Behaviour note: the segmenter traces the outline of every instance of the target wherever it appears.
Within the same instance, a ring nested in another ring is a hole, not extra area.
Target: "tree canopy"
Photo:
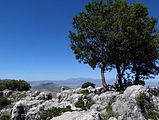
[[[97,67],[101,69],[101,75],[103,86],[107,88],[104,75],[105,71],[111,70],[115,68],[117,72],[117,84],[119,89],[123,89],[126,82],[129,78],[133,79],[133,84],[139,84],[139,80],[152,77],[153,75],[157,75],[159,71],[157,64],[158,56],[158,44],[157,33],[158,31],[156,27],[157,19],[149,16],[147,7],[140,3],[133,3],[129,4],[126,0],[108,0],[105,2],[102,0],[94,0],[88,3],[83,11],[73,18],[73,24],[74,30],[70,32],[71,47],[78,61],[90,65],[94,69]]]

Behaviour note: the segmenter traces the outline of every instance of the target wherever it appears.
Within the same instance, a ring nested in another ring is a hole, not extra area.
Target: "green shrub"
[[[109,120],[110,117],[116,117],[116,119],[119,115],[117,113],[113,112],[111,105],[109,104],[106,108],[106,113],[104,115],[104,120]]]
[[[80,90],[80,92],[79,93],[84,95],[88,95],[89,93],[90,92],[86,89],[87,90]]]
[[[40,116],[42,120],[50,119],[54,117],[59,116],[63,113],[68,111],[72,111],[71,108],[71,106],[67,106],[66,108],[59,108],[53,107],[52,109],[46,110],[41,111]]]
[[[140,93],[136,98],[137,105],[140,107],[141,111],[141,112],[146,119],[149,119],[158,120],[159,116],[159,113],[155,111],[155,109],[154,105],[149,97],[147,97],[144,93]]]
[[[50,100],[53,98],[52,95],[53,94],[48,94],[47,98],[45,99]]]
[[[135,79],[133,84],[136,85],[143,85],[144,86],[145,85],[145,81],[140,79],[141,80],[137,80],[137,82]]]
[[[7,79],[5,80],[0,80],[0,91],[2,91],[6,89],[17,91],[26,91],[30,89],[31,87],[29,83],[28,83],[24,80],[11,80]]]
[[[90,86],[94,88],[95,88],[95,84],[94,84],[90,82],[85,82],[87,83],[83,83],[81,88],[86,88]]]
[[[11,101],[9,100],[5,97],[1,97],[0,100],[0,109],[2,109],[7,106],[11,104]]]
[[[0,115],[0,120],[10,120],[11,118],[10,114],[8,113],[3,113],[1,114]]]
[[[75,103],[75,107],[80,108],[83,110],[87,109],[86,108],[83,100],[81,99],[80,99]]]
[[[86,108],[89,109],[90,109],[90,107],[94,104],[96,103],[90,99],[90,100],[86,102]]]
[[[80,99],[75,103],[75,107],[80,108],[83,110],[90,109],[90,108],[94,103],[95,105],[95,102],[91,100],[91,99],[86,102],[86,105],[82,99]]]
[[[100,95],[102,93],[102,89],[97,89],[99,90],[95,89],[94,94]]]

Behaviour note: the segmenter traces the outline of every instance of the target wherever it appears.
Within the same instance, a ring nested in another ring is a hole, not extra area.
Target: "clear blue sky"
[[[44,80],[48,79],[53,80],[58,80],[65,79],[73,77],[83,77],[100,78],[100,70],[93,70],[87,65],[82,64],[78,63],[73,54],[70,48],[69,44],[68,31],[72,29],[72,20],[73,16],[80,12],[84,8],[84,4],[88,2],[88,0],[1,0],[0,3],[0,78],[11,78],[15,79],[36,80]],[[159,0],[137,0],[145,3],[149,7],[150,15],[153,16],[159,17],[159,6]],[[115,73],[106,74],[106,77],[110,78],[114,78]],[[130,0],[133,1],[138,1],[136,0]]]

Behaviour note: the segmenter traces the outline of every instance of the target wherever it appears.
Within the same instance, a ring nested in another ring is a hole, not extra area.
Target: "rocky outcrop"
[[[37,100],[47,100],[52,99],[52,93],[50,92],[48,92],[44,91],[46,92],[42,92],[37,96],[34,98]]]
[[[148,90],[144,87],[139,85],[137,86],[132,86],[127,88],[124,92],[125,93],[117,96],[117,100],[113,103],[112,102],[112,107],[113,111],[119,114],[120,115],[119,120],[145,120],[145,119],[142,114],[140,108],[137,106],[135,98],[141,93],[149,94],[146,91]]]
[[[77,112],[79,111],[76,111],[72,112],[67,112],[63,114],[60,116],[56,117],[50,120],[66,120],[64,119],[71,120],[103,120],[100,113],[96,111],[85,111]]]
[[[96,95],[92,98],[93,102],[94,100],[96,104],[94,104],[91,108],[91,109],[95,109],[99,111],[101,111],[105,109],[108,105],[116,101],[117,96],[121,93],[118,92],[111,91],[103,93],[100,95]]]
[[[103,114],[108,106],[111,106],[112,110],[112,112],[117,113],[117,116],[112,116],[108,119],[111,120],[146,120],[143,115],[138,105],[137,106],[136,98],[140,93],[144,93],[146,96],[151,97],[157,111],[158,110],[159,112],[159,97],[157,96],[152,96],[152,94],[150,94],[150,90],[145,87],[139,85],[135,85],[135,86],[128,87],[122,94],[119,92],[114,91],[110,91],[104,92],[100,94],[96,94],[96,92],[98,88],[91,88],[91,87],[83,89],[80,88],[72,90],[65,90],[60,93],[58,93],[56,98],[52,99],[50,97],[52,94],[49,92],[39,92],[27,93],[28,96],[26,97],[22,100],[18,101],[12,109],[12,120],[40,120],[41,118],[40,119],[41,110],[45,111],[46,110],[54,108],[52,107],[61,108],[65,108],[70,105],[72,112],[66,112],[61,114],[61,116],[55,117],[54,117],[50,120],[100,120],[104,120],[103,118]],[[85,104],[90,100],[94,102],[91,107],[83,110],[83,109],[75,107],[77,105],[75,105],[79,100],[83,100]],[[88,94],[82,94],[81,90],[86,90],[90,93]]]
[[[40,114],[39,110],[35,107],[32,108],[28,111],[26,115],[25,120],[42,120],[40,118]]]
[[[35,111],[39,111],[38,105],[39,107],[40,103],[41,105],[43,101],[39,100],[35,100],[31,101],[22,100],[18,102],[14,105],[14,106],[11,113],[11,120],[25,120],[27,118],[33,117],[37,118],[38,114],[38,112],[36,113]],[[39,119],[34,119],[37,120]],[[29,116],[30,115],[32,116]]]
[[[7,89],[6,90],[0,91],[0,97],[9,97],[12,93],[12,91]]]

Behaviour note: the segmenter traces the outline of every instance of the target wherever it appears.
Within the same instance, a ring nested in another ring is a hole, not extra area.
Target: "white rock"
[[[119,114],[121,118],[118,120],[145,120],[145,119],[142,114],[140,108],[139,109],[136,103],[135,97],[141,93],[139,92],[143,92],[146,93],[146,88],[142,86],[138,85],[134,86],[132,86],[127,88],[124,92],[125,93],[118,96],[116,101],[112,104],[112,107],[113,111]]]
[[[60,116],[56,117],[50,120],[67,120],[65,119],[70,120],[102,120],[100,113],[96,111],[85,111],[77,112],[79,111],[75,111],[71,112],[66,112],[64,113]]]
[[[110,117],[109,120],[116,120],[118,119],[114,117]]]
[[[119,92],[109,91],[110,92],[106,92],[99,95],[95,95],[92,100],[96,102],[95,103],[91,108],[92,109],[100,110],[100,111],[105,109],[108,105],[110,103],[115,102],[116,98],[116,95],[117,97],[120,93]]]

